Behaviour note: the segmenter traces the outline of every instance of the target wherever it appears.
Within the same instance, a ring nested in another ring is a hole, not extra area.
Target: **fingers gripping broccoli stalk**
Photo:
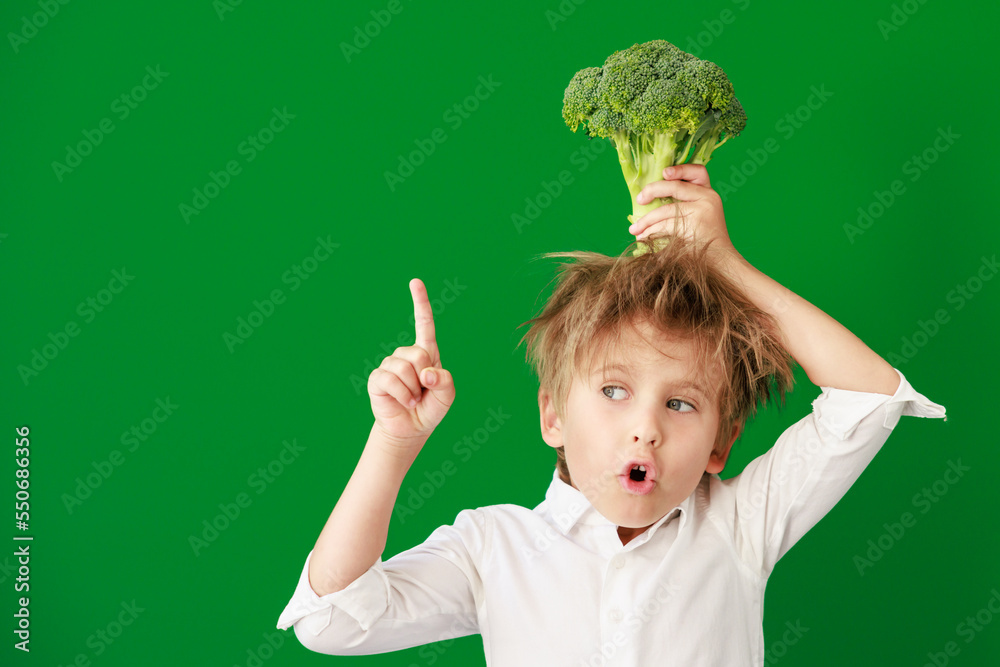
[[[695,142],[696,133],[688,133],[686,140],[675,133],[666,132],[653,134],[630,135],[626,132],[617,132],[611,138],[617,150],[620,164],[630,192],[633,204],[633,212],[628,218],[630,222],[635,222],[644,215],[665,203],[674,201],[669,197],[655,200],[648,204],[638,204],[636,197],[647,184],[662,179],[664,168],[690,161],[695,164],[707,164],[713,150],[724,143],[731,135],[720,139],[721,131],[715,119],[705,122],[715,125],[714,129],[709,128],[701,141]]]
[[[631,197],[634,212],[628,218],[632,223],[672,198],[659,199],[640,206],[635,196],[649,183],[662,179],[665,167],[686,163],[707,164],[713,151],[745,128],[746,116],[725,73],[716,64],[699,59],[664,40],[654,40],[611,54],[602,67],[585,68],[575,74],[564,93],[563,118],[574,133],[582,124],[590,138],[609,138],[615,147]]]

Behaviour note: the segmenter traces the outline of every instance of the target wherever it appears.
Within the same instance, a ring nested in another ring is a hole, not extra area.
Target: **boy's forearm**
[[[402,482],[420,447],[401,448],[394,445],[382,435],[377,426],[373,426],[370,436],[353,473],[316,542],[309,564],[309,582],[314,591],[321,596],[343,589],[370,568],[384,551],[392,510]]]
[[[761,272],[739,255],[729,251],[715,251],[715,255],[727,274],[742,285],[747,295],[754,304],[774,317],[779,325],[785,348],[815,385],[857,391],[893,395],[898,387],[899,378],[893,367],[846,328],[826,313]]]

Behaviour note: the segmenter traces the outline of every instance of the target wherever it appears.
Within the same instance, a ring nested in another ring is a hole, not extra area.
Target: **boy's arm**
[[[384,550],[393,507],[405,474],[434,429],[444,417],[456,396],[452,375],[441,366],[431,306],[423,282],[414,278],[409,284],[413,300],[416,337],[414,346],[398,348],[373,371],[368,382],[375,422],[356,468],[316,542],[309,564],[309,582],[315,592],[321,596],[343,589],[371,568]]]
[[[369,569],[384,552],[393,508],[402,482],[420,447],[415,447],[408,453],[401,453],[398,447],[393,447],[375,424],[355,469],[324,527],[314,547],[309,566],[309,583],[319,597],[343,589]]]
[[[893,367],[839,322],[800,296],[787,289],[755,268],[733,249],[727,253],[717,249],[718,262],[730,277],[743,286],[748,297],[756,306],[772,315],[778,321],[784,347],[799,364],[816,386],[890,395],[894,394],[899,384],[899,377]]]
[[[646,215],[628,229],[641,240],[654,233],[694,233],[699,241],[711,242],[710,253],[720,268],[744,289],[749,299],[759,308],[773,316],[779,325],[784,346],[816,386],[892,395],[899,386],[899,377],[893,367],[835,319],[755,268],[735,249],[729,237],[719,196],[711,187],[706,169],[703,165],[685,164],[665,169],[664,179],[647,185],[637,196],[639,203],[647,203],[654,198],[673,197],[678,203],[663,205]],[[678,212],[687,219],[685,224],[677,225]]]
[[[462,511],[453,525],[440,527],[423,543],[381,562],[393,507],[405,474],[454,401],[455,389],[451,374],[441,366],[430,303],[423,283],[417,278],[410,282],[416,326],[416,345],[398,348],[370,374],[368,385],[375,422],[357,465],[301,571],[295,591],[278,620],[278,629],[293,627],[301,644],[317,652],[341,655],[366,654],[396,650],[477,632],[478,561],[483,551],[486,518],[474,511]]]
[[[747,564],[764,574],[808,531],[835,506],[879,451],[901,416],[945,417],[945,409],[916,392],[901,374],[833,318],[751,266],[733,247],[726,229],[720,196],[711,189],[704,166],[683,165],[666,170],[665,180],[648,185],[640,195],[640,203],[656,197],[674,197],[678,203],[662,205],[639,220],[629,231],[641,238],[665,233],[693,236],[700,242],[709,242],[710,260],[744,289],[750,301],[777,321],[784,347],[803,368],[812,382],[825,389],[813,403],[813,411],[785,430],[769,450],[749,463],[739,474],[725,480],[712,476],[709,481],[715,517],[723,534],[732,536],[733,546]],[[678,209],[685,222],[677,224]]]

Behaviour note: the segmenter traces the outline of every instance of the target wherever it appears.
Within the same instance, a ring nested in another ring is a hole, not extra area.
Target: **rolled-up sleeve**
[[[293,627],[300,642],[309,650],[334,655],[361,655],[386,652],[477,633],[482,587],[479,571],[488,547],[487,512],[479,509],[461,511],[453,524],[437,528],[423,543],[383,561],[380,557],[370,568],[344,589],[322,596],[317,595],[309,583],[308,574],[312,551],[307,557],[295,590],[277,622],[278,629]]]
[[[745,561],[764,575],[769,574],[777,561],[841,499],[876,455],[902,416],[945,418],[945,408],[916,392],[897,368],[900,383],[893,395],[851,391],[821,386],[821,395],[813,401],[811,413],[787,429],[769,451],[754,460],[738,475],[728,480],[713,480],[719,495],[730,498],[732,503],[722,503],[733,513],[730,517],[738,550]]]

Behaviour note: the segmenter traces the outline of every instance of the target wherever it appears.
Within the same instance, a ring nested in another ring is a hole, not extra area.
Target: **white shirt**
[[[314,651],[338,655],[381,653],[477,633],[482,635],[487,664],[494,667],[624,665],[711,666],[764,665],[765,646],[762,628],[765,585],[775,563],[839,501],[879,450],[901,416],[945,417],[945,409],[916,392],[897,369],[901,383],[893,396],[822,387],[811,413],[787,429],[769,451],[749,463],[740,474],[727,480],[706,472],[695,492],[643,533],[623,546],[615,525],[596,511],[583,494],[554,476],[543,501],[533,509],[507,504],[460,511],[453,525],[438,527],[425,542],[374,565],[346,588],[319,598],[308,583],[309,553],[294,594],[277,622],[279,630],[293,626],[301,644]]]

